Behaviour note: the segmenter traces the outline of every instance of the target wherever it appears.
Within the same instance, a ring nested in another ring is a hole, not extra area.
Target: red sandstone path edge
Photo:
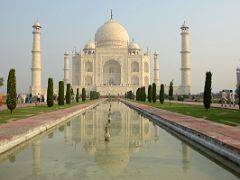
[[[16,121],[12,121],[5,124],[0,125],[0,154],[9,149],[3,146],[7,146],[17,139],[24,136],[25,140],[30,139],[28,134],[29,134],[35,129],[39,129],[42,127],[46,129],[47,126],[48,128],[48,124],[57,124],[67,119],[64,117],[72,116],[70,115],[74,116],[76,112],[78,112],[82,110],[88,109],[88,108],[98,104],[102,100],[95,100],[68,108],[51,112],[46,113],[34,116]]]
[[[164,110],[151,106],[141,104],[134,102],[127,101],[127,103],[129,103],[134,106],[138,108],[148,112],[166,120],[174,122],[180,125],[196,131],[212,138],[222,142],[222,143],[227,145],[227,146],[231,147],[231,149],[240,153],[240,126],[230,126],[213,122],[200,118],[196,118],[191,116],[184,115]]]

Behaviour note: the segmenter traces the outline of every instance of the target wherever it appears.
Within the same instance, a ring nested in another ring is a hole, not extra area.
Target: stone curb
[[[13,136],[11,139],[4,139],[0,140],[0,154],[1,154],[24,142],[34,137],[35,136],[47,131],[48,130],[59,124],[64,121],[82,112],[92,108],[96,106],[103,101],[104,101],[104,99],[96,101],[94,104],[87,105],[86,103],[87,106],[83,107],[77,111],[71,112],[60,118],[54,119],[52,119],[46,123],[43,124],[39,126],[29,130],[28,131],[18,135]],[[55,112],[57,111],[52,111]]]

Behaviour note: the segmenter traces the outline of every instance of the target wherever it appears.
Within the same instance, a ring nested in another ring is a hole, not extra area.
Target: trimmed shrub
[[[48,81],[47,96],[47,105],[48,107],[52,107],[54,105],[53,94],[53,79],[51,78],[49,78]]]
[[[156,85],[154,82],[152,85],[152,100],[155,104],[157,98],[156,89]]]
[[[177,100],[180,101],[184,101],[184,96],[181,96],[181,95],[177,97]]]
[[[159,96],[160,103],[163,104],[164,102],[164,86],[165,85],[161,84]]]
[[[168,94],[169,98],[168,96],[170,102],[171,100],[175,99],[173,97],[173,79],[170,83],[169,88],[169,96]]]
[[[142,94],[142,101],[144,101],[145,103],[146,99],[146,96],[145,87],[142,87],[142,92],[141,90]]]
[[[140,99],[140,88],[138,88],[136,92],[136,100],[139,101]]]
[[[17,102],[16,84],[16,82],[15,69],[10,69],[7,82],[7,99],[6,101],[8,109],[11,111],[11,115],[12,114],[14,109],[16,108]]]
[[[79,88],[77,88],[76,98],[76,102],[79,102]]]
[[[84,88],[82,88],[82,101],[86,101],[86,89]]]
[[[58,98],[58,104],[60,105],[64,105],[64,81],[59,81],[59,85]]]
[[[70,104],[71,100],[71,86],[68,82],[67,86],[66,95],[66,104]]]
[[[96,91],[90,91],[90,100],[99,99],[100,95],[100,93]]]
[[[148,87],[148,101],[151,102],[152,100],[152,86],[150,84]]]
[[[211,94],[211,90],[212,90],[211,86],[212,80],[211,82],[212,77],[212,73],[209,71],[210,72],[206,72],[206,77],[204,90],[203,101],[205,109],[209,110],[208,109],[210,108],[211,104],[211,98],[212,98]]]

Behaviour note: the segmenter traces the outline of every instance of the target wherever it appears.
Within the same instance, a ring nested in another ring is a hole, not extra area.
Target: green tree
[[[159,96],[160,103],[163,104],[164,102],[164,86],[165,85],[161,84]]]
[[[68,82],[67,86],[66,95],[66,104],[70,104],[71,100],[71,86]]]
[[[145,103],[146,99],[146,94],[145,87],[146,86],[142,87],[142,92],[141,90],[142,94],[142,101],[144,101]]]
[[[82,88],[82,101],[85,101],[86,99],[86,89],[84,88]]]
[[[3,87],[4,78],[2,77],[0,77],[0,89],[1,87],[2,85]]]
[[[169,88],[169,101],[173,100],[173,79],[170,83]]]
[[[7,101],[6,101],[8,109],[11,111],[11,115],[12,114],[14,109],[16,108],[17,102],[16,84],[16,82],[15,69],[10,69],[7,82]]]
[[[136,92],[136,100],[139,101],[140,99],[140,89],[138,88]]]
[[[54,105],[53,94],[53,79],[51,78],[49,78],[48,81],[47,96],[47,103],[48,107],[52,107]]]
[[[154,82],[152,85],[152,100],[155,104],[157,98],[156,89],[156,85]]]
[[[210,72],[206,72],[206,77],[204,90],[204,94],[203,101],[205,109],[209,110],[208,109],[210,108],[211,104],[211,97],[212,99],[211,93],[212,87],[211,89],[212,79],[211,81],[212,77],[212,73],[209,71]]]
[[[148,101],[151,102],[152,100],[152,86],[150,84],[148,87]]]
[[[79,88],[77,88],[76,99],[77,104],[79,101]]]
[[[60,105],[64,105],[64,82],[63,81],[59,81],[59,85],[58,98],[58,104]]]

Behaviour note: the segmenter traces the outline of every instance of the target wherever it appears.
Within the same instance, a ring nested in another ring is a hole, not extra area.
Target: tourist
[[[32,101],[32,94],[30,92],[29,97],[29,102],[31,105]]]
[[[41,102],[41,96],[38,92],[37,97],[37,104]]]
[[[0,95],[0,108],[2,105],[2,101],[3,97],[4,96]]]
[[[230,91],[230,95],[229,93],[230,98],[230,102],[229,106],[231,107],[232,104],[234,108],[235,106],[235,95],[233,91],[231,89]]]
[[[224,91],[226,90],[222,90],[221,104],[222,108],[224,103],[225,108],[227,103],[228,97],[227,99],[228,94]]]

